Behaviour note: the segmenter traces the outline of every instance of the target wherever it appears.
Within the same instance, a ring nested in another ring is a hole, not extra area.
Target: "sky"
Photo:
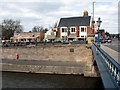
[[[102,21],[100,29],[105,29],[107,32],[115,34],[118,33],[118,4],[119,0],[0,0],[0,22],[1,24],[3,20],[6,19],[20,20],[24,30],[24,32],[27,32],[31,30],[35,26],[43,26],[44,28],[48,28],[54,26],[54,25],[60,18],[71,17],[76,17],[83,16],[83,12],[87,10],[89,14],[89,16],[93,16],[93,2],[95,2],[94,5],[94,18],[96,22],[99,17],[100,17]]]

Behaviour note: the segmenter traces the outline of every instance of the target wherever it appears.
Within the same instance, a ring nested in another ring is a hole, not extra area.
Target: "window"
[[[62,28],[62,32],[67,32],[67,28]]]
[[[81,27],[81,32],[86,32],[87,28],[86,30],[86,27]]]
[[[81,28],[81,32],[84,32],[84,28]]]
[[[71,28],[71,32],[75,32],[75,28]]]
[[[85,36],[80,36],[83,37]]]
[[[51,32],[51,35],[54,35],[54,32]]]
[[[85,31],[86,33],[86,29],[85,27]]]
[[[64,32],[64,28],[62,28],[62,32]]]

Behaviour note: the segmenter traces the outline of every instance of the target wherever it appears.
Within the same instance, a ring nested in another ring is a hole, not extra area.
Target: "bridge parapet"
[[[117,88],[120,89],[120,63],[115,60],[108,54],[102,49],[100,48],[96,49],[98,48],[97,47],[95,43],[93,43],[92,49],[93,53],[93,57],[95,57],[98,67],[98,68],[100,72],[100,76],[101,74],[102,79],[105,79],[106,76],[105,75],[109,76],[107,78],[111,80],[112,83],[111,84],[113,84],[113,86]],[[107,81],[103,80],[103,83],[106,88],[108,88],[112,87],[112,85],[110,85],[109,81],[110,82],[110,81],[106,79],[106,80]],[[98,54],[97,56],[97,51],[98,49]],[[109,85],[107,84],[105,83],[109,83]],[[102,66],[100,65],[103,64]]]

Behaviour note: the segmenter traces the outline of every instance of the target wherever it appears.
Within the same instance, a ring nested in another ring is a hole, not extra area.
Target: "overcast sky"
[[[55,25],[53,24],[61,18],[66,17],[74,17],[83,16],[83,13],[86,9],[88,12],[90,17],[91,16],[92,16],[93,9],[92,6],[92,2],[95,1],[95,21],[100,17],[102,21],[101,28],[101,29],[105,29],[105,31],[107,31],[111,33],[118,33],[118,1],[120,0],[0,0],[0,22],[1,24],[3,19],[7,19],[20,20],[22,25],[24,29],[24,32],[28,32],[28,31],[32,30],[32,28],[36,25],[41,25],[45,28],[50,28],[48,27]]]

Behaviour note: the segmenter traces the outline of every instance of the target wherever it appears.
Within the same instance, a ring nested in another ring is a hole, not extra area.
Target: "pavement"
[[[6,63],[10,64],[23,65],[35,65],[48,66],[84,66],[86,62],[79,62],[81,63],[71,61],[69,62],[65,61],[67,62],[57,61],[45,61],[39,60],[41,61],[33,60],[19,60],[21,59],[15,60],[17,59],[13,60],[8,60],[4,59],[3,61],[2,59],[2,64]]]
[[[115,39],[110,43],[101,44],[101,48],[106,52],[113,58],[120,63],[120,58],[119,60],[120,56],[120,53],[119,48],[120,42],[116,39],[115,41]]]
[[[112,42],[110,43],[106,43],[102,44],[120,53],[120,47],[119,49],[120,45],[120,40],[116,39],[112,39]]]

